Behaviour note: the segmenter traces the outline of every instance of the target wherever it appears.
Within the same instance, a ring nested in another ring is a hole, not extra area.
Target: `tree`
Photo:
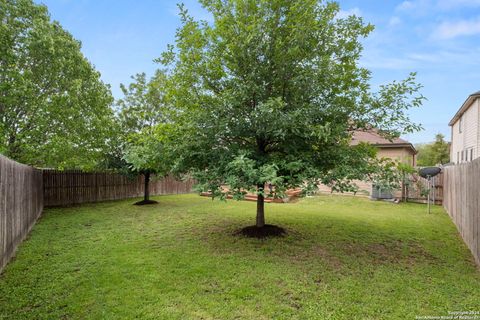
[[[18,161],[36,166],[64,168],[72,167],[81,168],[93,168],[101,158],[104,151],[108,146],[111,135],[113,113],[110,107],[112,99],[109,87],[100,80],[100,75],[81,53],[81,44],[76,40],[56,22],[51,22],[46,6],[34,4],[32,0],[1,0],[0,8],[0,152]]]
[[[140,132],[146,128],[153,128],[158,124],[167,122],[167,103],[166,90],[167,76],[163,70],[157,70],[152,78],[147,80],[146,73],[141,73],[131,77],[133,81],[127,86],[123,84],[120,85],[124,98],[117,101],[119,112],[118,116],[120,121],[123,133],[127,135]]]
[[[440,164],[447,164],[450,160],[450,148],[449,143],[444,140],[444,135],[438,133],[435,137],[435,141],[427,144],[421,144],[416,146],[418,151],[417,160],[417,164],[420,166],[434,166]]]
[[[131,171],[144,175],[145,182],[144,191],[144,200],[137,203],[138,205],[157,203],[149,199],[149,185],[152,174],[165,175],[169,171],[167,158],[163,147],[164,133],[168,131],[167,103],[165,92],[167,78],[164,72],[158,70],[152,78],[147,80],[145,73],[138,74],[131,78],[135,80],[127,86],[120,85],[125,97],[118,101],[119,111],[118,118],[122,133],[119,142],[117,155],[122,155],[115,162],[118,166],[127,168]]]
[[[166,161],[164,156],[162,153],[163,146],[160,139],[152,132],[140,132],[140,133],[132,135],[129,142],[126,146],[124,153],[124,158],[131,170],[139,173],[144,176],[144,200],[134,204],[138,205],[153,204],[157,203],[156,201],[150,200],[149,184],[151,179],[151,174],[164,175],[167,173],[169,168],[165,165]]]
[[[177,156],[175,168],[181,172],[193,172],[201,188],[212,191],[213,197],[224,197],[228,194],[240,199],[248,191],[258,194],[256,227],[265,227],[264,196],[281,196],[286,189],[300,187],[307,191],[315,188],[319,182],[335,184],[341,189],[348,187],[353,179],[364,177],[368,172],[374,153],[370,147],[364,145],[349,147],[352,131],[375,127],[388,137],[417,130],[419,126],[411,122],[404,111],[421,105],[423,97],[417,94],[420,87],[415,81],[414,73],[405,80],[380,87],[378,93],[371,93],[369,82],[371,73],[357,64],[362,50],[360,40],[368,35],[373,28],[358,17],[338,18],[339,4],[307,0],[298,1],[286,0],[201,0],[202,5],[213,15],[213,23],[195,21],[181,5],[180,9],[182,27],[178,29],[175,46],[171,46],[158,60],[170,73],[172,102],[176,111],[177,130],[173,136],[172,150]],[[271,191],[265,186],[268,182],[275,186]],[[228,185],[228,191],[221,186]]]

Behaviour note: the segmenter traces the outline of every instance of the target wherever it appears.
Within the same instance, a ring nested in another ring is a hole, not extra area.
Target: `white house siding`
[[[477,98],[475,102],[476,103],[477,113],[477,117],[476,128],[477,132],[476,143],[476,147],[474,151],[474,159],[479,158],[480,158],[480,98]]]
[[[451,156],[450,158],[452,162],[457,163],[461,162],[460,157],[460,153],[462,149],[463,151],[463,132],[459,134],[459,129],[460,121],[457,120],[453,125],[452,127],[452,131],[451,152]]]
[[[478,116],[479,112],[478,103],[479,99],[476,99],[470,108],[465,111],[463,120],[464,124],[464,150],[469,150],[472,148],[477,149],[478,145],[477,139],[478,137]],[[474,154],[475,152],[478,150],[474,150]]]
[[[473,149],[473,159],[478,158],[479,157],[480,137],[479,127],[480,117],[480,99],[477,98],[456,122],[452,125],[452,138],[451,161],[457,163],[471,161],[471,153]],[[459,126],[462,125],[462,129],[459,133]],[[462,150],[463,152],[463,162],[462,159]]]

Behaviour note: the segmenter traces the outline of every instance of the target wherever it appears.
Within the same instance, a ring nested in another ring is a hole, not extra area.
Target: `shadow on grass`
[[[141,201],[136,202],[133,204],[139,206],[144,205],[151,205],[158,204],[158,202],[153,200],[143,200]]]
[[[295,265],[324,265],[331,269],[357,269],[361,266],[378,267],[388,265],[396,265],[402,267],[409,268],[419,264],[440,264],[445,263],[429,251],[420,241],[396,238],[389,236],[382,237],[382,232],[375,238],[369,237],[374,230],[364,231],[354,229],[355,234],[346,232],[340,236],[328,226],[317,228],[314,234],[310,231],[302,230],[297,225],[282,224],[283,228],[272,226],[283,231],[280,237],[271,237],[256,234],[257,230],[252,231],[252,227],[241,227],[243,222],[232,219],[206,227],[198,229],[195,235],[213,254],[222,255],[237,255],[247,259],[259,259],[259,252],[264,259],[277,260],[282,263],[289,262]],[[248,232],[247,237],[244,232]]]
[[[286,230],[283,228],[278,226],[265,224],[267,225],[262,227],[252,226],[248,226],[241,229],[234,233],[234,235],[238,235],[247,237],[252,238],[262,239],[274,237],[282,237],[286,235]]]

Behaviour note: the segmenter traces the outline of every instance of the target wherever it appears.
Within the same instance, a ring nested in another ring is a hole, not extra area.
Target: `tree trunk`
[[[149,195],[150,195],[149,191],[150,173],[151,172],[148,172],[144,173],[145,180],[144,181],[144,201],[148,201],[149,199]]]
[[[257,210],[256,223],[256,227],[260,227],[258,228],[264,227],[265,223],[264,208],[264,198],[263,194],[258,194],[257,197]],[[263,193],[264,187],[265,186],[261,184],[257,186],[258,191]]]
[[[14,134],[10,134],[7,145],[7,149],[5,155],[6,156],[14,160],[19,161],[20,161],[19,158],[20,153],[19,146],[17,143],[17,140],[15,135]]]

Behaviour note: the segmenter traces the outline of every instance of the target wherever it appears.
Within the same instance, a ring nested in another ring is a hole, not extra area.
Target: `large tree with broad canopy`
[[[114,156],[112,159],[117,158],[115,162],[123,169],[128,168],[130,172],[141,173],[144,177],[144,200],[136,203],[140,205],[156,203],[150,199],[149,184],[152,175],[163,176],[169,172],[169,163],[163,147],[163,137],[169,128],[167,113],[166,87],[167,77],[163,71],[157,70],[152,78],[148,80],[144,72],[131,77],[133,81],[127,86],[122,84],[121,89],[125,97],[116,102],[119,107],[118,120],[121,130],[118,146],[120,158]]]
[[[374,93],[369,83],[372,74],[358,63],[362,52],[361,40],[373,30],[373,26],[366,24],[357,15],[340,19],[338,3],[313,0],[200,0],[201,4],[211,13],[213,21],[195,21],[184,7],[180,6],[182,25],[177,31],[176,42],[158,60],[168,71],[171,84],[170,95],[174,108],[177,131],[171,136],[171,150],[176,156],[175,170],[182,172],[193,172],[201,188],[211,191],[214,197],[224,197],[228,194],[241,199],[247,191],[258,194],[256,227],[265,226],[264,199],[267,195],[280,196],[289,188],[301,188],[312,191],[319,182],[331,184],[343,191],[350,186],[352,180],[364,178],[373,171],[375,152],[367,145],[349,146],[353,130],[376,128],[389,137],[420,129],[419,125],[412,123],[406,112],[409,108],[421,106],[423,98],[418,92],[421,86],[416,83],[414,73],[405,80],[382,86]],[[266,184],[274,185],[271,191]],[[221,187],[228,184],[228,190]]]
[[[0,0],[0,153],[18,161],[37,166],[55,168],[75,168],[92,169],[98,165],[110,144],[115,126],[113,122],[112,99],[109,87],[101,81],[100,75],[81,52],[81,44],[56,21],[52,21],[45,6],[36,4],[31,0]]]

